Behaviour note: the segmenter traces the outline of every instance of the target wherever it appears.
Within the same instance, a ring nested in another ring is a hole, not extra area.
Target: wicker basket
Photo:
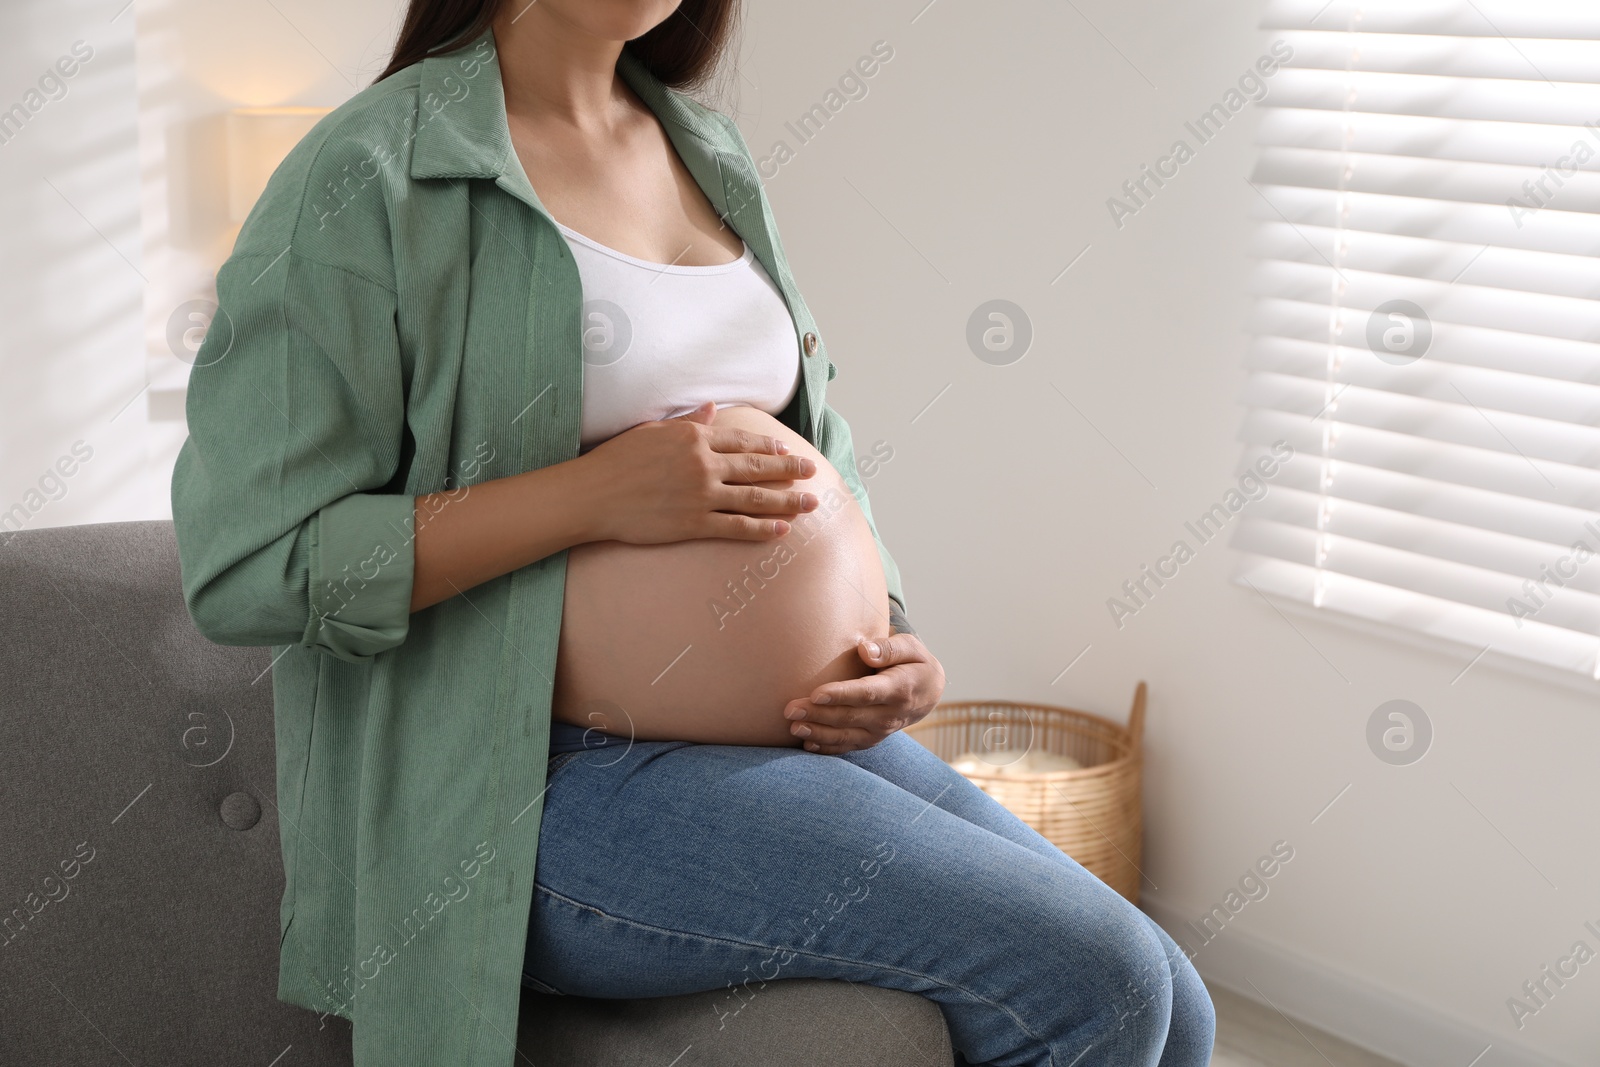
[[[1147,685],[1142,680],[1137,686],[1126,727],[1087,712],[1062,707],[997,701],[943,703],[906,731],[947,762],[967,752],[980,752],[984,761],[1000,768],[1031,748],[1074,758],[1082,769],[1011,775],[985,771],[966,774],[968,778],[1131,902],[1138,904],[1140,887],[1142,740]]]

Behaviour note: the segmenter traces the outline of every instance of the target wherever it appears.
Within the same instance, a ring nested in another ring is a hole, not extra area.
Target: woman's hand
[[[900,632],[887,638],[863,639],[858,645],[859,656],[877,671],[862,678],[824,683],[808,697],[790,701],[784,716],[792,721],[791,734],[804,740],[805,750],[829,755],[869,748],[893,733],[921,720],[938,703],[945,685],[944,669],[917,635]]]
[[[787,454],[787,446],[780,438],[711,425],[717,408],[709,400],[694,411],[676,418],[639,424],[607,440],[573,462],[590,468],[585,484],[592,497],[589,540],[613,540],[639,544],[655,544],[702,538],[724,538],[758,541],[784,536],[797,515],[817,508],[817,495],[788,489],[794,480],[810,478],[817,472],[812,459]]]

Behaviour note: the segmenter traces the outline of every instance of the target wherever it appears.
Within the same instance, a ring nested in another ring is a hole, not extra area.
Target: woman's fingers
[[[713,505],[717,510],[749,515],[777,515],[794,517],[817,508],[820,502],[816,494],[803,491],[777,490],[753,486],[726,486],[716,494]]]
[[[712,512],[706,518],[707,532],[698,536],[750,541],[764,541],[781,537],[789,532],[790,524],[785,519],[755,518],[745,515]]]
[[[819,507],[820,501],[815,493],[742,486],[725,488],[713,501],[714,510],[706,516],[709,532],[699,536],[726,537],[748,540],[763,540],[788,534],[794,519]]]
[[[806,706],[823,716],[823,721],[833,722],[838,721],[830,712],[844,713],[847,709],[857,710],[874,705],[890,705],[902,701],[906,695],[898,675],[880,672],[859,678],[823,683],[813,691]]]
[[[791,734],[803,738],[811,736],[803,732],[806,727],[836,730],[858,730],[881,739],[894,731],[902,729],[913,721],[906,713],[903,703],[897,701],[871,702],[871,693],[862,704],[839,703],[817,704],[810,699],[792,702],[784,716],[791,721]]]
[[[899,664],[925,661],[929,658],[928,651],[920,638],[913,634],[893,634],[884,638],[862,638],[858,645],[859,655],[868,665],[878,668]]]
[[[759,434],[739,428],[720,427],[711,429],[707,437],[707,441],[712,450],[721,453],[752,453],[768,455],[787,455],[789,451],[788,443],[779,437]]]
[[[795,455],[771,455],[750,451],[746,452],[731,452],[722,456],[722,465],[721,477],[724,482],[740,484],[756,484],[774,482],[786,483],[815,476],[816,463],[808,457]]]
[[[875,735],[865,729],[832,727],[817,723],[796,723],[795,728],[810,731],[803,739],[803,746],[806,751],[829,755],[869,748],[883,739],[881,735]]]
[[[707,433],[706,442],[710,449],[724,458],[724,481],[746,483],[793,480],[813,477],[816,472],[816,463],[808,457],[791,454],[787,443],[780,437],[758,434],[742,429],[712,426]]]

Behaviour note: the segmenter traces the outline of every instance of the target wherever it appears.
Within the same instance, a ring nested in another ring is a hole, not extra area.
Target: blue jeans
[[[556,755],[550,761],[524,970],[524,983],[542,992],[627,999],[726,989],[723,1023],[771,980],[800,977],[837,979],[907,990],[932,1000],[942,1011],[956,1048],[969,1063],[1066,1067],[1206,1067],[1213,1046],[1214,1018],[1210,997],[1184,953],[1153,921],[911,738],[897,733],[871,749],[841,756],[815,755],[797,749],[645,742]]]

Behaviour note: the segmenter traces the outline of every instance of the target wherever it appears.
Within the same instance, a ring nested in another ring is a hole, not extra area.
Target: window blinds
[[[1243,438],[1250,463],[1284,440],[1295,452],[1235,528],[1231,544],[1243,554],[1236,579],[1263,592],[1462,643],[1473,654],[1489,649],[1600,679],[1600,3],[1589,0],[1407,0],[1366,4],[1344,0],[1271,0],[1263,23],[1294,50],[1264,98],[1257,163],[1251,176],[1255,253]]]

